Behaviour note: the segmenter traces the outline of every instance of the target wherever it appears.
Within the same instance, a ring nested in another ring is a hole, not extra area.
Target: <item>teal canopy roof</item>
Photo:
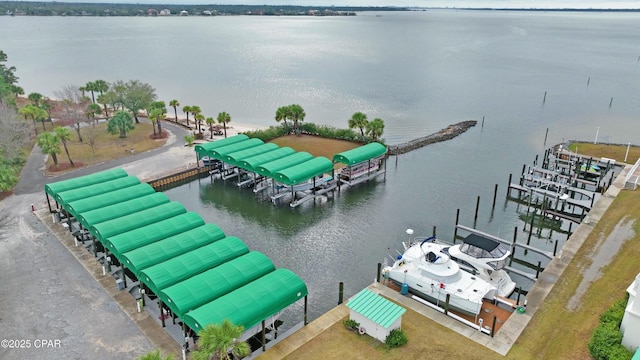
[[[183,254],[161,263],[149,267],[141,271],[139,278],[154,294],[159,294],[161,290],[198,274],[244,254],[249,252],[248,248],[244,242],[234,236],[230,236],[207,245]]]
[[[386,329],[390,327],[394,322],[406,312],[406,309],[374,293],[367,289],[363,289],[345,305],[352,310]]]
[[[256,167],[259,165],[276,160],[295,153],[295,150],[289,147],[282,147],[268,152],[253,156],[249,158],[242,159],[235,165],[248,171],[255,171]]]
[[[106,221],[114,219],[166,203],[170,202],[169,198],[163,193],[158,193],[154,192],[154,193],[107,206],[80,213],[77,217],[78,220],[85,229],[91,229],[92,226]]]
[[[197,155],[198,159],[200,159],[205,156],[210,156],[209,152],[214,149],[232,144],[250,139],[247,135],[241,134],[237,135],[233,136],[227,138],[201,144],[195,145],[194,149]]]
[[[75,189],[100,183],[122,177],[129,176],[122,168],[117,168],[79,177],[44,185],[45,193],[55,197],[56,194],[66,191]]]
[[[123,262],[122,254],[140,247],[148,245],[155,242],[194,228],[200,226],[204,225],[204,221],[200,215],[194,212],[181,212],[179,208],[169,208],[170,203],[156,207],[158,208],[166,206],[167,215],[163,217],[157,217],[157,220],[153,220],[155,214],[151,213],[148,214],[149,221],[143,223],[132,219],[123,222],[121,226],[128,227],[129,224],[141,224],[130,228],[130,230],[118,233],[111,236],[107,236],[103,242],[104,246]],[[148,210],[138,213],[141,214]]]
[[[270,162],[258,165],[255,169],[255,172],[261,175],[268,177],[273,177],[279,171],[286,168],[291,167],[309,160],[313,159],[313,155],[307,152],[298,152]]]
[[[333,162],[327,158],[320,156],[294,166],[286,168],[277,172],[273,178],[280,183],[287,185],[293,185],[301,183],[319,175],[329,172],[333,170]]]
[[[373,142],[338,154],[333,156],[333,161],[342,163],[350,166],[375,158],[384,155],[386,152],[386,146],[376,142]]]
[[[240,325],[247,329],[251,328],[265,319],[276,314],[283,309],[309,294],[307,288],[299,277],[288,269],[280,268],[265,275],[260,278],[194,310],[188,312],[183,319],[190,328],[197,332],[201,331],[207,324],[220,324],[227,319],[236,325]]]
[[[82,199],[132,186],[140,184],[140,180],[134,176],[129,176],[125,177],[122,177],[87,186],[60,192],[54,195],[55,200],[61,205],[64,206],[73,201]]]
[[[98,195],[77,200],[67,203],[64,207],[72,215],[77,218],[79,213],[83,213],[95,209],[103,208],[110,205],[117,204],[132,199],[155,193],[155,190],[148,184],[143,183],[132,186],[123,188]]]
[[[180,202],[170,202],[150,208],[145,209],[141,211],[96,224],[90,227],[89,230],[94,237],[103,244],[110,237],[133,230],[139,230],[138,228],[187,212]]]
[[[209,150],[208,154],[211,158],[223,161],[225,156],[239,151],[255,147],[264,144],[264,142],[256,137],[251,139],[247,140],[217,148]]]
[[[177,256],[222,239],[226,236],[218,226],[208,223],[197,227],[137,248],[123,254],[122,261],[137,277],[141,271],[148,267],[168,260]]]
[[[280,148],[276,143],[267,143],[252,147],[225,155],[222,160],[223,161],[229,164],[238,166],[240,160],[261,154],[268,153]]]
[[[259,252],[253,251],[224,263],[218,266],[162,290],[159,295],[163,303],[167,304],[175,314],[182,318],[184,314],[214,300],[275,270],[275,267],[269,258]]]

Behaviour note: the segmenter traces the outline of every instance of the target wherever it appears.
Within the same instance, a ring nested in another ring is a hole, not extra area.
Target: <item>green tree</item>
[[[127,133],[135,128],[131,114],[129,112],[121,110],[116,112],[113,117],[109,120],[107,126],[107,130],[109,133],[114,135],[119,134],[119,138],[126,138]]]
[[[213,137],[213,124],[215,123],[215,119],[212,117],[207,117],[205,121],[209,126],[210,135],[210,139],[214,138]]]
[[[199,134],[200,133],[202,132],[201,127],[202,123],[205,121],[205,117],[203,114],[199,113],[198,112],[195,116],[195,120],[197,124]]]
[[[176,124],[178,122],[177,111],[177,107],[181,105],[180,104],[178,100],[174,99],[169,102],[169,106],[173,107],[174,109],[175,120]]]
[[[14,96],[24,95],[24,90],[22,87],[15,85],[10,85],[11,92],[15,95]]]
[[[169,355],[165,357],[163,357],[159,350],[153,350],[155,351],[150,351],[147,353],[137,358],[136,360],[173,360],[174,358],[173,356]]]
[[[276,122],[284,121],[284,126],[287,127],[287,119],[290,117],[289,112],[289,107],[287,106],[281,106],[276,110],[275,119]]]
[[[53,160],[55,165],[58,166],[58,162],[57,155],[60,151],[60,140],[56,134],[52,132],[44,132],[39,134],[37,138],[36,143],[41,149],[44,153],[51,156]]]
[[[300,105],[296,104],[293,104],[289,106],[289,113],[292,120],[294,124],[294,128],[297,134],[298,132],[299,134],[299,122],[303,122],[306,115],[306,114],[304,110]]]
[[[94,82],[87,82],[85,86],[84,87],[85,91],[87,91],[91,93],[91,99],[94,104],[95,102],[95,95],[96,87]]]
[[[227,136],[226,124],[230,122],[231,121],[231,117],[228,113],[224,112],[220,112],[217,117],[217,122],[223,124],[224,133],[225,139]]]
[[[16,69],[14,66],[8,67],[4,64],[7,61],[8,57],[4,51],[0,50],[0,78],[8,85],[12,85],[17,83],[18,78],[15,74]]]
[[[359,128],[361,132],[362,137],[364,137],[364,130],[367,126],[368,122],[366,114],[365,114],[361,112],[357,112],[352,115],[351,119],[349,119],[348,124],[349,129]]]
[[[43,121],[43,130],[44,128],[44,120],[47,116],[46,111],[32,104],[30,104],[25,106],[19,110],[19,114],[26,118],[31,117],[34,124],[34,129],[36,136],[38,135],[37,122]]]
[[[93,82],[94,87],[94,91],[96,91],[100,93],[101,96],[109,90],[109,84],[104,80],[97,80]]]
[[[156,99],[155,89],[150,85],[137,80],[130,80],[124,84],[124,91],[122,94],[122,105],[132,113],[136,123],[139,123],[137,115],[140,110],[147,109],[152,102]]]
[[[44,97],[42,94],[35,92],[31,92],[33,93],[28,94],[27,98],[36,106],[39,107]]]
[[[222,324],[217,325],[211,324],[206,325],[199,333],[198,346],[198,350],[193,352],[193,360],[208,360],[212,359],[231,360],[230,352],[234,358],[242,358],[248,356],[250,353],[249,345],[243,341],[238,341],[238,338],[243,334],[244,330],[243,326],[234,325],[229,320],[225,320]]]
[[[95,126],[96,121],[97,123],[96,117],[100,112],[101,114],[102,109],[100,105],[96,103],[91,103],[87,105],[87,107],[85,113],[88,119],[92,121],[92,125]]]
[[[73,161],[70,156],[67,145],[67,141],[71,139],[71,132],[68,128],[59,126],[54,128],[54,132],[62,144],[65,150],[65,152],[72,167],[76,167]]]
[[[384,124],[383,120],[379,118],[376,118],[372,121],[367,123],[366,127],[367,131],[367,135],[371,138],[372,141],[376,141],[382,136],[384,128]]]
[[[99,103],[103,105],[104,115],[105,113],[105,119],[108,120],[109,118],[108,108],[107,105],[111,105],[114,110],[117,102],[115,92],[111,91],[109,91],[105,93],[98,96],[97,101]]]
[[[159,136],[162,137],[161,119],[165,118],[167,112],[166,103],[163,101],[153,101],[149,106],[147,110],[150,120],[153,117],[156,121],[152,120],[154,123],[154,136],[155,134],[155,125],[157,125],[158,129]]]
[[[185,105],[182,109],[182,110],[186,115],[186,126],[189,127],[189,115],[191,111],[191,106],[187,105]]]
[[[202,112],[200,107],[196,105],[193,105],[189,108],[191,108],[191,112],[193,116],[195,123],[197,131],[200,132],[200,124],[198,120],[197,119],[197,115],[202,113],[200,112]]]

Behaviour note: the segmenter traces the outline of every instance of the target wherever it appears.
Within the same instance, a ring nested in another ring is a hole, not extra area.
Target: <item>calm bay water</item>
[[[363,110],[371,119],[378,117],[385,121],[385,139],[390,145],[432,133],[455,122],[485,117],[485,122],[453,140],[423,148],[389,161],[386,180],[344,191],[329,202],[310,204],[294,210],[256,201],[252,192],[206,178],[165,192],[171,197],[247,243],[250,248],[266,253],[278,267],[288,267],[301,276],[310,288],[310,320],[337,304],[337,283],[344,280],[348,297],[373,281],[377,263],[400,247],[407,228],[414,228],[416,234],[430,234],[434,225],[441,239],[452,240],[456,209],[461,208],[461,223],[472,226],[476,197],[482,197],[477,228],[510,240],[515,226],[523,228],[516,205],[503,200],[509,173],[518,174],[522,166],[543,152],[545,134],[548,127],[547,147],[566,139],[594,140],[597,131],[599,141],[640,144],[638,127],[640,75],[640,14],[470,11],[429,11],[410,13],[366,13],[353,17],[215,17],[123,18],[0,17],[0,48],[6,52],[26,92],[37,91],[49,96],[64,85],[96,80],[139,79],[154,85],[161,100],[177,99],[184,105],[199,105],[207,117],[227,110],[233,122],[272,125],[276,107],[297,102],[307,111],[306,121],[344,127],[352,113]],[[534,246],[553,250],[553,235],[546,233],[531,241]],[[491,211],[494,183],[500,186],[498,205]],[[300,320],[300,311],[288,315]]]

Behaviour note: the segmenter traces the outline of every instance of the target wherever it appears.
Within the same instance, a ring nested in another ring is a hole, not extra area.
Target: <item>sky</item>
[[[338,0],[217,0],[62,0],[61,2],[108,3],[175,4],[216,4],[245,5],[292,5],[315,6],[387,6],[410,7],[428,7],[439,8],[446,7],[469,8],[538,8],[542,9],[557,8],[590,9],[640,9],[640,0],[522,0]]]

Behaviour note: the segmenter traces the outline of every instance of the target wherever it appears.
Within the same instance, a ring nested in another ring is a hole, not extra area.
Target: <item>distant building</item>
[[[189,11],[183,10],[181,11],[180,11],[179,15],[182,16],[187,16],[189,15],[188,12]]]
[[[147,15],[150,16],[158,16],[158,11],[155,9],[148,9],[147,11]]]
[[[159,13],[160,16],[167,16],[171,15],[171,11],[168,9],[162,9]]]
[[[205,16],[211,16],[212,14],[212,12],[208,10],[204,10],[202,14]]]
[[[637,296],[640,295],[640,272],[636,277],[634,282],[629,286],[627,290],[629,297],[623,318],[620,328],[623,335],[622,344],[633,351],[635,351],[640,348],[640,298]]]

